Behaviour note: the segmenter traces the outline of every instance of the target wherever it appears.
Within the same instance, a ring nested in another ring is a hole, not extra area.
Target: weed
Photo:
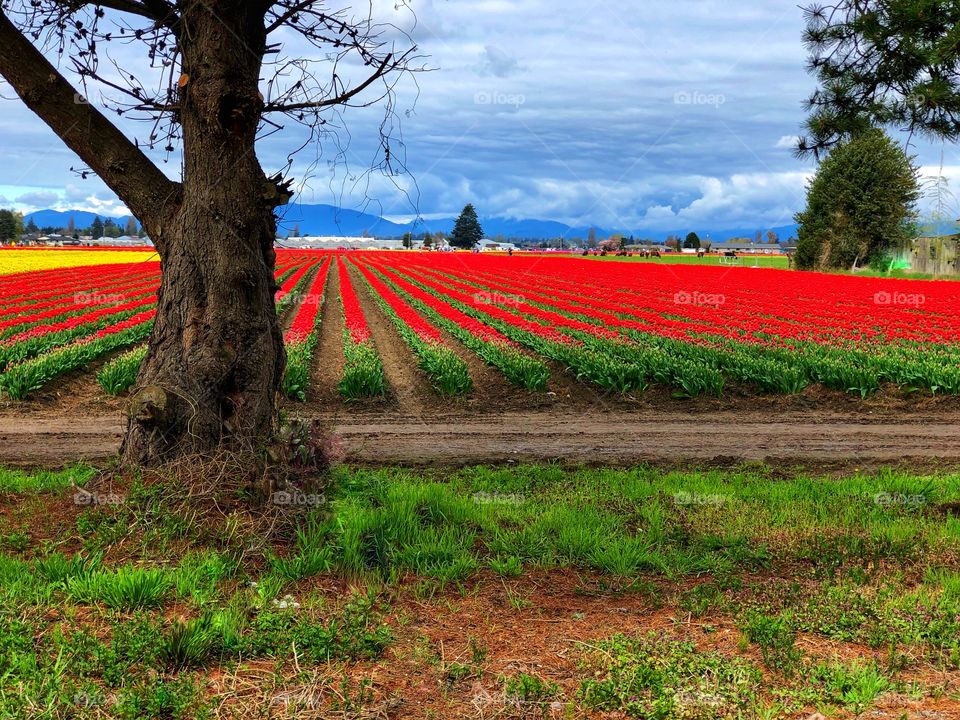
[[[100,602],[114,609],[130,610],[160,606],[174,585],[166,571],[157,569],[148,569],[125,566],[112,571],[100,570],[70,577],[65,581],[64,586],[67,593],[73,600],[89,604]]]
[[[595,676],[582,682],[580,696],[586,705],[599,710],[621,711],[633,716],[657,718],[664,720],[711,719],[743,716],[757,698],[761,676],[758,670],[746,662],[726,658],[718,653],[698,651],[693,643],[681,642],[651,634],[644,637],[632,638],[620,635],[587,650],[586,657],[589,666],[596,667]]]
[[[556,683],[545,681],[535,675],[520,673],[514,676],[503,679],[505,700],[509,704],[543,704],[559,696],[560,688]]]
[[[742,620],[740,628],[748,642],[754,643],[760,647],[764,663],[767,667],[791,674],[803,658],[795,646],[796,634],[793,624],[793,619],[788,615],[771,616],[757,611],[748,611]]]

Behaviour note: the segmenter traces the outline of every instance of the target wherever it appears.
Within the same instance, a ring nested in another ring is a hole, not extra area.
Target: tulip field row
[[[67,373],[84,368],[110,354],[125,350],[98,371],[98,381],[106,393],[117,396],[132,385],[146,352],[145,342],[152,331],[160,278],[160,266],[158,261],[132,262],[133,254],[117,251],[120,262],[5,274],[0,277],[0,394],[14,400],[24,399]],[[284,253],[277,259],[278,308],[321,263],[322,258],[311,254]],[[98,258],[108,257],[107,252],[96,253]]]
[[[954,282],[905,281],[746,268],[686,267],[591,261],[564,257],[427,253],[279,251],[277,273],[277,310],[285,320],[288,363],[282,391],[293,402],[310,398],[323,324],[341,320],[339,392],[346,401],[386,395],[389,381],[371,326],[373,313],[439,396],[467,395],[475,387],[468,360],[472,355],[502,375],[504,382],[526,391],[545,390],[552,374],[563,372],[604,392],[635,393],[652,386],[667,387],[678,396],[719,395],[732,386],[766,393],[795,394],[814,384],[865,397],[886,387],[921,393],[960,394],[960,285]],[[0,275],[0,393],[14,400],[27,397],[68,373],[97,363],[97,380],[106,393],[121,394],[134,383],[152,326],[159,280],[157,261],[102,263],[96,265]],[[328,298],[334,274],[340,293]]]

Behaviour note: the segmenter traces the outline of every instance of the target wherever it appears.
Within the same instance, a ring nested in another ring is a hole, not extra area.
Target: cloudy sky
[[[790,147],[803,122],[802,100],[814,88],[804,69],[805,53],[800,41],[803,19],[795,0],[677,0],[667,3],[639,3],[635,0],[470,0],[407,0],[416,17],[397,0],[374,0],[375,15],[410,32],[433,70],[401,85],[397,99],[409,176],[388,178],[363,172],[376,152],[380,109],[349,110],[348,170],[340,166],[334,175],[316,156],[332,157],[331,147],[312,147],[295,159],[291,174],[304,182],[299,200],[379,212],[394,219],[454,215],[467,202],[473,202],[483,216],[541,218],[614,229],[677,231],[787,225],[803,203],[805,180],[814,166],[794,159]],[[78,162],[64,146],[15,99],[0,99],[0,204],[28,210],[44,207],[90,209],[107,214],[124,212],[114,196],[97,180],[82,181],[69,171]],[[290,128],[263,141],[259,154],[268,173],[282,169],[301,136]],[[922,144],[913,149],[929,173],[939,165],[941,148]],[[946,147],[946,174],[960,183],[960,158],[955,147]],[[175,156],[166,167],[174,177],[180,164]]]

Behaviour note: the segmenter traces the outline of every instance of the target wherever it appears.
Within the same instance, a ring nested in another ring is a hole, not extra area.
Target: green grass
[[[36,532],[54,491],[66,498],[96,471],[81,465],[58,473],[0,472],[10,512],[0,526],[0,718],[204,718],[238,697],[215,694],[210,681],[257,668],[258,698],[280,692],[320,704],[307,708],[322,717],[384,706],[380,678],[403,659],[448,701],[470,704],[478,682],[495,695],[490,708],[512,713],[563,712],[575,718],[594,710],[667,720],[800,717],[869,712],[888,691],[925,699],[943,692],[908,679],[931,668],[948,680],[960,670],[960,520],[948,511],[960,498],[960,474],[920,476],[890,471],[826,477],[797,472],[787,479],[760,466],[724,471],[575,469],[549,465],[428,470],[335,468],[323,504],[268,538],[261,523],[244,527],[237,509],[210,522],[176,508],[164,486],[133,477],[120,505],[79,507],[75,524],[43,540]],[[510,619],[563,639],[565,665],[561,671],[546,658],[505,667],[502,634],[485,635]],[[633,619],[655,618],[656,632],[625,632],[612,609],[629,602]],[[467,610],[459,642],[434,623]],[[832,654],[841,645],[870,651],[851,661]],[[723,641],[710,646],[711,629],[723,625]],[[571,626],[590,616],[592,636]],[[560,576],[572,587],[562,591],[550,580]],[[423,637],[436,629],[445,644]]]
[[[701,719],[745,717],[758,698],[761,685],[761,673],[748,662],[728,659],[718,653],[699,653],[693,644],[652,635],[633,638],[620,635],[591,648],[588,655],[596,669],[594,678],[583,681],[580,694],[587,706],[602,710],[621,710],[631,717],[672,719],[691,718]]]
[[[791,482],[773,482],[763,471],[683,473],[664,473],[648,469],[567,471],[550,467],[506,469],[479,468],[444,474],[442,481],[430,475],[393,470],[341,470],[332,500],[333,517],[313,528],[333,550],[332,565],[348,573],[409,571],[453,580],[471,573],[476,567],[510,558],[527,566],[573,565],[622,577],[655,572],[672,577],[768,566],[771,561],[771,545],[779,545],[779,560],[808,563],[826,576],[883,561],[918,564],[931,548],[960,543],[955,521],[944,525],[922,510],[960,497],[960,477],[921,478],[893,473],[837,479],[802,476]],[[892,504],[890,498],[916,498],[916,503]]]
[[[728,267],[729,260],[712,254],[699,259],[694,255],[671,254],[663,254],[660,258],[645,258],[635,255],[628,257],[620,257],[609,255],[604,257],[592,255],[585,257],[578,254],[561,256],[564,257],[573,257],[604,262],[628,262],[679,265],[692,265]],[[956,279],[956,275],[937,276],[929,273],[912,272],[908,270],[898,269],[890,271],[880,271],[867,268],[855,272],[829,271],[833,274],[855,275],[855,276],[921,280]],[[736,266],[749,268],[754,267],[780,269],[791,269],[788,259],[785,255],[748,255],[740,254]]]
[[[162,606],[165,598],[172,588],[173,584],[167,573],[160,569],[146,569],[130,567],[121,567],[114,571],[99,571],[70,577],[65,584],[65,589],[68,596],[75,601],[88,604],[101,603],[113,609],[132,610]]]
[[[0,468],[0,492],[9,493],[47,492],[61,490],[75,485],[79,487],[91,479],[97,473],[94,468],[84,465],[75,465],[59,471],[40,471],[31,473],[23,471]]]

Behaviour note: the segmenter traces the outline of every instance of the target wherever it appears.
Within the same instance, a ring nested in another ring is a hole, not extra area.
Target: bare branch
[[[266,33],[270,34],[285,24],[293,18],[299,13],[309,9],[312,5],[316,4],[317,0],[301,0],[290,7],[278,15],[276,19],[266,28]],[[321,17],[325,19],[326,15],[321,14]]]
[[[287,104],[266,104],[263,112],[288,112],[309,109],[318,109],[345,104],[354,97],[361,93],[379,79],[385,76],[394,70],[402,67],[402,62],[392,62],[393,56],[388,54],[381,63],[377,70],[363,82],[348,91],[336,96],[322,100]]]
[[[164,25],[172,26],[176,17],[173,6],[163,0],[144,0],[140,3],[136,0],[97,0],[90,2],[71,0],[64,0],[56,3],[69,12],[76,11],[87,6],[97,6],[143,17]]]
[[[119,197],[140,220],[155,227],[163,222],[164,215],[178,203],[180,186],[166,177],[146,155],[101,113],[85,101],[51,63],[23,35],[4,13],[0,11],[0,74],[8,81],[27,107],[40,117],[80,158],[116,192]],[[162,251],[162,238],[157,237],[157,247]]]

